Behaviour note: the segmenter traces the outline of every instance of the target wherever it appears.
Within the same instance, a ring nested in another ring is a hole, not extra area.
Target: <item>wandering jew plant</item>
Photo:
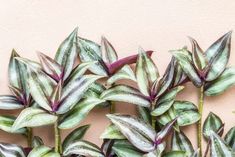
[[[54,58],[38,51],[39,63],[22,57],[13,49],[9,64],[9,85],[12,95],[0,95],[0,110],[16,110],[20,113],[14,116],[6,115],[0,115],[0,129],[13,134],[21,134],[26,137],[28,143],[26,147],[0,141],[0,157],[73,157],[77,156],[100,157],[205,157],[209,154],[213,157],[235,157],[235,127],[231,128],[223,137],[225,124],[219,116],[214,113],[210,112],[203,124],[202,118],[204,95],[211,96],[220,94],[235,83],[235,67],[226,67],[230,54],[231,32],[227,33],[210,46],[205,52],[200,48],[196,40],[190,38],[192,45],[192,53],[186,48],[171,51],[173,56],[162,77],[159,73],[156,65],[151,58],[154,51],[146,51],[140,47],[138,53],[119,59],[116,51],[113,46],[106,38],[102,36],[100,44],[94,42],[78,36],[76,28],[60,45]],[[90,125],[81,126],[81,122],[86,118],[90,111],[97,107],[109,107],[111,112],[105,116],[111,121],[100,137],[103,141],[100,147],[83,139]],[[200,97],[198,107],[193,102],[178,99],[177,94],[183,91],[185,83],[190,81],[200,89]],[[33,128],[47,125],[54,125],[54,146],[49,148],[42,139],[33,133]],[[137,115],[127,115],[116,113],[114,105],[117,101],[136,105]],[[185,126],[190,126],[198,124],[198,146],[194,148],[190,140],[183,130]],[[62,139],[61,132],[66,129],[75,129]],[[202,137],[206,139],[207,145],[202,154]]]

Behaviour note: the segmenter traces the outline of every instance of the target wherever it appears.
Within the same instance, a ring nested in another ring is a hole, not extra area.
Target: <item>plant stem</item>
[[[198,127],[197,134],[198,132],[197,136],[198,148],[200,149],[199,152],[199,157],[202,157],[202,116],[203,112],[204,96],[204,85],[202,85],[202,87],[200,89],[200,95],[198,108],[200,116],[201,117],[198,123]]]
[[[32,147],[32,136],[33,132],[32,134],[32,128],[27,128],[28,130],[27,141],[28,147]]]
[[[110,108],[110,112],[111,114],[115,113],[115,106],[114,102],[111,102]]]
[[[60,154],[62,153],[61,139],[60,130],[58,127],[58,121],[56,121],[54,125],[55,140],[55,152],[56,152]]]

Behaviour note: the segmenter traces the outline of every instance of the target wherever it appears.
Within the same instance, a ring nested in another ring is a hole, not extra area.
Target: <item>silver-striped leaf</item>
[[[7,110],[9,110],[20,109],[24,107],[24,105],[20,102],[18,100],[15,96],[9,95],[0,95],[0,109]]]
[[[55,152],[50,148],[46,146],[42,145],[42,146],[35,147],[28,155],[28,157],[61,157],[60,154]]]
[[[137,105],[137,109],[138,117],[143,120],[147,123],[151,124],[152,122],[152,118],[150,113],[151,113],[150,109],[146,107],[138,106]]]
[[[176,151],[172,151],[168,152],[167,153],[162,156],[164,157],[189,157],[186,153],[185,151],[177,150]]]
[[[103,36],[102,35],[101,42],[101,47],[102,57],[103,61],[109,64],[113,63],[113,62],[117,61],[118,57],[116,51],[110,42]]]
[[[235,137],[235,127],[234,127],[230,129],[227,133],[224,138],[225,142],[233,149],[234,152],[235,150],[235,139],[234,141]]]
[[[32,146],[33,148],[38,147],[42,145],[44,145],[44,143],[42,139],[38,136],[34,136],[32,140]]]
[[[124,137],[123,135],[119,130],[114,124],[111,124],[107,127],[106,128],[104,132],[103,132],[100,138],[103,139],[126,139],[125,135]]]
[[[22,147],[15,144],[0,143],[0,156],[3,157],[26,157],[24,150]]]

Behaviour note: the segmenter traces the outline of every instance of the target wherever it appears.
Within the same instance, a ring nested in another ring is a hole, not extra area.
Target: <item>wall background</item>
[[[157,51],[153,57],[162,75],[169,61],[171,56],[168,50],[173,49],[180,48],[186,45],[191,46],[186,36],[190,35],[196,39],[204,50],[219,37],[228,31],[235,28],[235,0],[229,0],[224,1],[216,0],[212,1],[208,0],[181,0],[175,1],[167,0],[163,1],[157,0],[138,0],[134,1],[128,0],[124,1],[110,0],[71,0],[67,1],[63,0],[59,1],[55,0],[46,1],[28,0],[7,0],[9,1],[0,0],[0,88],[0,94],[5,94],[10,93],[7,86],[8,80],[7,73],[8,63],[12,48],[14,48],[24,57],[37,60],[36,50],[41,51],[52,57],[53,57],[59,45],[72,30],[77,26],[79,27],[79,35],[95,41],[100,42],[101,35],[105,35],[112,43],[121,57],[136,53],[139,45],[146,49],[151,49]],[[235,125],[235,115],[231,113],[235,108],[235,87],[220,96],[205,99],[205,108],[203,118],[211,111],[221,116],[225,124],[225,132],[230,128]],[[92,124],[85,138],[98,144],[102,144],[99,136],[109,123],[104,115],[108,112],[108,109],[95,109],[82,124]],[[53,145],[53,133],[51,127],[35,128],[35,135],[41,135],[48,145]],[[183,98],[197,103],[197,90],[189,83],[185,90],[180,94],[179,99]],[[8,134],[0,131],[0,141],[10,142],[25,145],[25,140],[20,136]],[[134,109],[133,105],[121,104],[117,108],[117,112],[126,113],[134,113]],[[186,128],[185,129],[192,142],[196,145],[196,136],[195,127]],[[235,65],[235,34],[233,34],[232,45],[232,52],[229,65]],[[0,110],[0,114],[15,113],[11,111],[7,112]],[[69,131],[63,133],[64,137]]]

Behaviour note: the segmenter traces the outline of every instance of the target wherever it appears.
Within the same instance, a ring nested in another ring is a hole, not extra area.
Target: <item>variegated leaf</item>
[[[192,144],[188,138],[182,131],[180,132],[174,131],[174,133],[172,137],[171,144],[171,149],[174,151],[185,151],[186,155],[190,156],[193,155],[194,151]]]
[[[14,131],[24,127],[35,127],[48,125],[52,124],[57,120],[57,116],[47,113],[46,111],[38,108],[29,107],[29,108],[24,109],[19,115],[15,121],[12,127],[13,132]]]
[[[79,37],[78,38],[78,43],[80,50],[79,52],[80,60],[83,62],[97,61],[97,63],[91,66],[89,69],[92,73],[103,76],[108,76],[108,68],[103,60],[101,56],[101,49],[99,45],[92,41]]]
[[[67,112],[73,108],[79,101],[83,96],[85,92],[89,89],[90,85],[94,83],[97,80],[101,78],[101,76],[93,75],[84,75],[84,76],[77,78],[74,80],[70,82],[63,88],[62,93],[61,100],[62,100],[58,109],[56,113],[59,114],[63,114]]]
[[[202,79],[201,81],[200,77],[194,67],[192,63],[192,57],[190,53],[189,53],[187,49],[183,48],[184,49],[176,50],[171,51],[173,55],[174,56],[181,67],[186,75],[188,76],[195,86],[200,87],[202,84]]]
[[[55,152],[50,148],[46,146],[39,146],[37,147],[36,147],[29,153],[28,157],[60,157],[60,154]]]
[[[139,54],[138,59],[136,65],[136,76],[137,82],[140,92],[147,96],[150,96],[150,90],[153,83],[159,76],[159,74],[156,66],[152,60],[145,52],[142,48],[139,48]]]
[[[154,143],[156,135],[155,131],[154,130],[150,125],[146,123],[142,120],[137,118],[126,115],[112,115],[110,114],[106,116],[112,121],[112,123],[116,125],[117,127],[126,138],[137,148],[145,152],[149,152],[153,151],[155,147]]]
[[[46,73],[55,80],[58,81],[63,78],[63,69],[60,64],[59,64],[51,58],[48,56],[40,52],[38,52],[38,54],[42,68],[45,73]]]
[[[162,155],[166,147],[166,142],[162,142],[164,143],[159,144],[154,151],[148,153],[143,155],[143,157],[162,157]]]
[[[77,37],[77,27],[61,44],[58,49],[55,56],[55,61],[61,65],[63,67],[64,71],[64,76],[63,78],[64,80],[68,77],[72,70],[75,62],[77,58],[79,49],[78,50]]]
[[[233,149],[234,152],[235,150],[235,139],[234,141],[235,137],[235,127],[234,127],[230,129],[227,134],[226,134],[224,139],[227,144]]]
[[[226,68],[222,74],[216,79],[214,81],[210,82],[207,83],[205,89],[205,94],[208,96],[213,96],[218,95],[222,93],[229,88],[235,84],[235,68],[233,67],[229,67],[227,68]]]
[[[115,125],[112,124],[108,126],[102,134],[100,138],[103,139],[126,139]]]
[[[233,150],[221,139],[222,138],[218,136],[215,132],[211,131],[210,135],[211,145],[211,156],[214,157],[233,157],[235,156],[235,152],[233,152]]]
[[[171,151],[163,155],[163,157],[190,157],[185,153],[187,152],[183,151],[178,150],[176,151]]]
[[[22,147],[19,146],[14,144],[0,143],[0,156],[3,157],[26,157],[25,153]]]
[[[230,31],[224,35],[211,45],[206,51],[206,56],[209,62],[209,70],[206,77],[206,81],[212,81],[219,77],[219,76],[224,70],[225,69],[228,62],[230,56],[231,42],[231,36],[232,32]]]
[[[75,155],[89,156],[96,157],[104,157],[104,156],[100,149],[95,145],[87,141],[82,141],[83,140],[79,141],[75,141],[69,145],[69,146],[64,149],[63,154],[64,156]]]
[[[109,64],[115,62],[113,61],[117,61],[118,57],[116,52],[114,48],[108,40],[103,36],[101,39],[101,47],[102,57],[103,61]]]
[[[12,116],[6,116],[2,115],[1,117],[0,115],[0,130],[1,130],[11,133],[15,133],[20,134],[27,135],[27,130],[26,128],[22,128],[17,130],[12,130],[12,126],[16,118]]]
[[[78,125],[88,114],[93,108],[99,104],[104,102],[104,101],[94,97],[90,97],[82,100],[76,104],[74,108],[62,116],[59,120],[59,128],[62,129],[67,129],[72,128]]]
[[[42,145],[44,145],[44,143],[42,139],[38,136],[34,136],[32,140],[32,146],[33,148],[38,147]]]
[[[205,121],[203,125],[203,133],[204,137],[208,140],[208,139],[210,136],[211,131],[218,132],[221,127],[222,127],[223,123],[221,119],[215,114],[211,112],[210,112]]]
[[[176,87],[170,90],[165,94],[160,97],[156,102],[155,109],[150,113],[154,116],[159,116],[166,112],[173,104],[175,100],[177,93],[181,91],[185,87],[181,86],[177,86],[179,87]]]
[[[114,86],[107,90],[102,93],[100,97],[102,99],[112,101],[118,101],[130,103],[146,107],[149,107],[150,105],[150,103],[148,99],[144,96],[136,89],[132,87],[124,85],[116,85],[118,86]]]
[[[137,105],[137,109],[138,117],[143,120],[147,123],[151,124],[152,123],[152,119],[150,118],[152,118],[150,113],[151,113],[150,109],[146,107],[138,106]]]
[[[0,95],[0,109],[7,110],[9,110],[20,109],[24,107],[24,105],[20,102],[18,100],[15,96],[7,95]]]
[[[71,143],[77,140],[81,140],[84,136],[90,126],[91,125],[83,125],[85,126],[81,126],[72,131],[70,134],[68,134],[64,140],[62,146],[63,144],[63,148],[65,148],[69,146],[70,144]]]

